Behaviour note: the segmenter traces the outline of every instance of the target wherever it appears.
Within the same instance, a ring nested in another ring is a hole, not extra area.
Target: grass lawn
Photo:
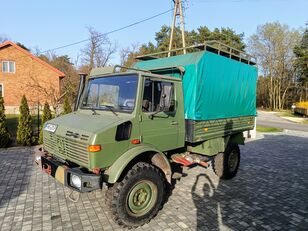
[[[283,117],[293,117],[302,118],[302,116],[297,114],[292,113],[290,110],[286,110],[288,111],[279,112],[278,115],[278,116]]]
[[[6,124],[8,128],[9,132],[12,136],[13,140],[14,139],[13,143],[15,143],[16,136],[18,123],[18,115],[8,114],[6,114]],[[32,128],[34,132],[35,135],[37,135],[37,124],[38,120],[36,115],[34,116],[32,116]]]
[[[278,116],[283,117],[299,117],[297,116],[293,113],[290,111],[283,111],[285,112],[280,112],[279,111]]]
[[[270,127],[257,126],[256,130],[259,132],[281,132],[284,130],[280,128]]]

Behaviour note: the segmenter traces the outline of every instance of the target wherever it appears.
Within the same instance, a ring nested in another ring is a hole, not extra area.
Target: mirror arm
[[[148,115],[149,119],[153,119],[154,116],[159,113],[165,111],[161,109],[159,110],[154,112]]]

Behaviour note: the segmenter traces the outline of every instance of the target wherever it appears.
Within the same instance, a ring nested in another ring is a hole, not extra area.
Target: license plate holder
[[[65,168],[59,164],[54,162],[55,161],[51,161],[47,158],[42,156],[41,158],[42,166],[42,171],[43,171],[49,175],[53,177],[60,182],[60,183],[65,184]]]

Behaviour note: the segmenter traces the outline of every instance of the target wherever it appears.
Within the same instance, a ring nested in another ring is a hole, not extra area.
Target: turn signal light
[[[101,151],[101,145],[89,145],[88,147],[88,151],[91,152],[97,152]]]
[[[130,141],[132,142],[130,143],[135,144],[140,144],[142,142],[138,139],[134,139]]]

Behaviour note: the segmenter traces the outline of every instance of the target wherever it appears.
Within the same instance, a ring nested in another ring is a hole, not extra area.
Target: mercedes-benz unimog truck
[[[69,188],[82,194],[107,187],[106,200],[113,218],[120,225],[131,228],[143,225],[156,215],[163,204],[166,193],[166,189],[171,182],[174,164],[186,166],[199,164],[204,167],[211,166],[217,175],[224,179],[231,179],[236,175],[240,161],[240,151],[239,146],[244,144],[243,132],[253,129],[256,112],[256,91],[257,69],[251,57],[240,51],[216,42],[207,42],[201,45],[185,48],[189,53],[167,57],[168,51],[140,57],[133,68],[113,67],[93,69],[88,77],[82,74],[75,109],[72,113],[52,119],[43,125],[43,147],[36,150],[36,162],[41,166],[42,170]],[[171,54],[179,54],[181,49],[171,51]]]

